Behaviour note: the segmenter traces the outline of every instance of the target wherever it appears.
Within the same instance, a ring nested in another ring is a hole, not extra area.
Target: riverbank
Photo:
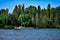
[[[26,29],[60,29],[60,28],[31,28],[27,27],[29,28],[23,28]],[[11,28],[7,29],[9,28],[0,28],[0,29],[4,29],[11,30],[9,29],[18,30],[20,29]],[[23,30],[22,28],[21,30]]]
[[[18,26],[18,27],[14,25],[4,25],[6,26],[0,27],[0,29],[60,29],[60,27],[28,27]]]

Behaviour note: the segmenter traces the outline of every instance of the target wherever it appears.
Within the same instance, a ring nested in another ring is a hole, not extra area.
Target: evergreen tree
[[[23,3],[22,10],[24,14],[24,5]]]
[[[37,10],[36,17],[36,26],[40,26],[41,20],[40,16],[41,14],[40,10],[41,10],[39,5]]]
[[[16,4],[15,7],[13,11],[13,15],[17,16],[16,17],[17,19],[19,14],[18,11],[18,6]]]
[[[50,8],[51,10],[51,6],[52,5],[48,4],[47,9],[47,27],[51,27],[52,23],[51,20],[52,22],[51,17],[51,12]]]
[[[19,16],[22,12],[22,6],[20,5],[18,5],[18,14]]]
[[[58,15],[57,18],[58,19],[57,22],[58,20],[58,25],[60,25],[60,7],[59,5],[56,9],[57,15]]]

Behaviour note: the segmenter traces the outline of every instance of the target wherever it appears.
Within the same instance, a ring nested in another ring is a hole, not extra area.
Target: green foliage
[[[49,3],[47,7],[47,9],[44,8],[44,9],[41,9],[41,7],[39,6],[38,7],[32,6],[33,5],[29,6],[30,7],[24,8],[24,4],[23,5],[17,5],[15,7],[13,10],[12,14],[10,14],[8,13],[9,10],[8,9],[2,9],[0,10],[0,28],[7,28],[8,30],[9,28],[14,28],[17,25],[17,26],[20,26],[21,25],[21,26],[28,26],[29,27],[31,25],[31,27],[36,27],[36,28],[46,28],[47,27],[49,28],[51,27],[52,28],[53,27],[59,28],[60,27],[60,6],[57,7],[55,8],[51,8],[51,5]],[[29,26],[28,25],[29,25]]]
[[[8,15],[1,14],[0,17],[0,28],[3,28],[5,24],[7,24]]]
[[[31,23],[31,18],[29,14],[20,14],[20,15],[18,19],[18,20],[21,24],[22,25],[26,25],[24,26],[29,25],[30,21]]]
[[[8,17],[8,24],[11,25],[15,25],[17,21],[17,17],[16,19],[15,15],[10,14]]]

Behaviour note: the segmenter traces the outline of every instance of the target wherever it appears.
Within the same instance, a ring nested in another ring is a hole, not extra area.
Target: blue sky
[[[40,5],[42,9],[43,8],[47,8],[47,6],[50,2],[51,6],[51,7],[55,7],[60,6],[60,0],[0,0],[0,9],[4,9],[8,8],[10,13],[11,12],[12,12],[15,6],[16,5],[17,5],[21,4],[21,6],[24,2],[25,8],[31,5],[38,7],[36,6]]]

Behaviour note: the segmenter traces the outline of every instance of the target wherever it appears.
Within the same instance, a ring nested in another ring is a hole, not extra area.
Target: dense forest
[[[20,27],[18,26],[27,27],[41,28],[60,28],[60,6],[53,8],[55,7],[51,7],[51,4],[48,4],[47,6],[47,10],[46,8],[42,9],[41,8],[39,4],[37,7],[33,6],[32,5],[26,8],[24,7],[24,3],[23,5],[15,5],[15,6],[12,13],[9,13],[9,9],[8,8],[4,9],[0,9],[0,28],[2,28],[13,29],[15,27]]]

